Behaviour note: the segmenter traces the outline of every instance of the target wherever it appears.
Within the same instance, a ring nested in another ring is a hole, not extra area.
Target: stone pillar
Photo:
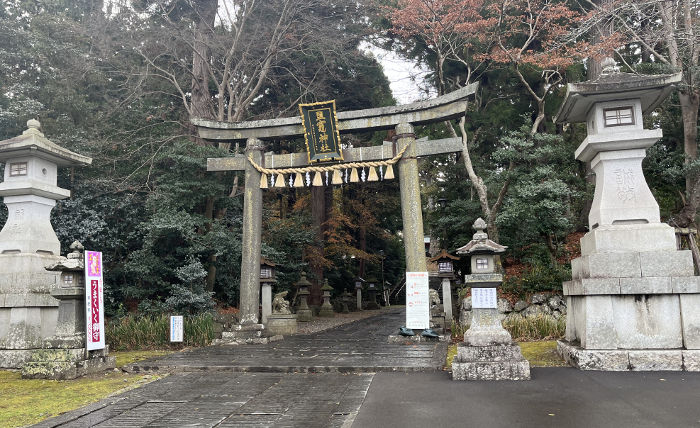
[[[247,161],[245,171],[245,180],[243,218],[242,245],[241,277],[240,286],[240,316],[241,324],[256,324],[258,320],[258,307],[260,299],[260,265],[262,218],[262,192],[259,186],[261,174]],[[262,141],[252,138],[247,140],[245,156],[258,164],[262,164]]]
[[[453,319],[451,295],[451,283],[449,278],[443,278],[442,281],[443,303],[442,301],[445,314],[445,328],[451,326]]]
[[[356,291],[357,306],[357,310],[360,311],[362,310],[362,292],[361,288],[358,288]]]
[[[262,318],[261,320],[262,324],[267,325],[269,316],[272,312],[272,306],[271,283],[262,283]]]
[[[420,187],[416,154],[414,129],[412,125],[407,123],[401,123],[396,126],[397,142],[397,151],[403,149],[406,145],[410,145],[398,163],[403,224],[403,237],[405,246],[406,262],[406,271],[411,272],[426,272],[427,268],[424,245],[424,233],[423,228],[422,205],[420,195]]]

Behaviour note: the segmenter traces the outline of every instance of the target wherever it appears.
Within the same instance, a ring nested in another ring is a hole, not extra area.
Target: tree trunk
[[[685,163],[687,164],[697,160],[698,156],[697,135],[698,108],[700,107],[700,91],[685,92],[679,92],[679,98],[682,111],[682,117],[684,129],[684,143]],[[686,180],[685,205],[674,219],[677,226],[682,227],[690,227],[696,225],[696,219],[698,208],[700,208],[700,175],[696,173],[688,173]]]
[[[196,16],[193,46],[192,79],[191,88],[191,118],[213,119],[212,108],[213,101],[209,89],[209,64],[207,63],[209,56],[209,44],[212,31],[214,27],[218,1],[216,0],[203,0],[194,3]],[[196,141],[200,144],[204,144],[203,140],[196,138]]]
[[[324,256],[324,224],[326,220],[326,208],[325,187],[321,186],[313,186],[311,189],[311,204],[313,225],[316,235],[317,255],[319,258]],[[316,305],[321,305],[321,289],[324,277],[323,266],[321,260],[312,260],[311,267],[315,277],[310,288],[309,304]]]

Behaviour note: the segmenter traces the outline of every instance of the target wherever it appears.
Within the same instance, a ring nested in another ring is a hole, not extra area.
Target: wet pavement
[[[167,369],[174,373],[158,381],[40,423],[40,427],[330,427],[585,427],[700,427],[700,373],[676,372],[586,372],[571,368],[532,368],[532,381],[452,381],[448,372],[440,370],[445,344],[388,345],[387,338],[403,320],[403,308],[317,334],[294,337],[265,345],[215,346],[173,355],[136,366],[138,370]]]
[[[414,371],[441,370],[444,364],[447,346],[444,342],[419,343],[408,345],[387,343],[388,335],[395,334],[404,321],[405,313],[403,308],[395,308],[375,317],[364,319],[311,335],[297,335],[263,345],[218,345],[170,355],[156,360],[136,363],[128,367],[129,371],[137,372],[150,371],[204,371],[259,372],[322,372],[367,373],[386,371]]]
[[[38,427],[177,427],[181,426],[220,427],[248,426],[257,427],[350,427],[364,399],[375,372],[384,371],[441,371],[445,360],[447,344],[438,342],[406,345],[387,343],[388,335],[397,331],[404,321],[404,308],[395,308],[375,317],[361,320],[315,334],[294,336],[264,345],[218,345],[170,355],[130,366],[129,371],[173,373],[167,377],[142,387],[43,422]]]

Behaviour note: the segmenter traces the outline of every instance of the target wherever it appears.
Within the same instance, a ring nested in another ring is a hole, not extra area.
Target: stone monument
[[[52,346],[46,341],[55,335],[59,311],[59,301],[50,294],[57,287],[61,272],[47,272],[44,267],[60,261],[60,243],[50,222],[50,214],[57,201],[70,197],[70,191],[57,186],[57,167],[85,166],[91,163],[92,159],[75,153],[61,147],[48,140],[40,130],[40,122],[30,119],[27,123],[28,128],[22,135],[0,142],[0,161],[5,163],[4,180],[0,185],[0,193],[8,209],[8,219],[0,233],[0,368],[20,368],[31,356],[33,351]]]
[[[498,312],[496,287],[502,284],[503,275],[496,272],[496,255],[504,253],[506,248],[489,239],[485,231],[487,224],[479,217],[472,226],[476,231],[471,242],[460,248],[455,252],[471,257],[471,274],[465,276],[465,284],[472,288],[472,319],[470,327],[464,336],[464,342],[458,345],[458,350],[452,365],[452,380],[530,380],[529,362],[525,360],[518,345],[514,343],[509,333],[502,327]]]
[[[565,340],[558,342],[559,353],[572,365],[581,369],[618,371],[633,370],[700,370],[700,277],[695,276],[691,251],[678,251],[674,229],[660,220],[659,208],[643,176],[642,165],[646,150],[662,136],[661,129],[643,129],[643,114],[653,111],[681,80],[681,74],[642,76],[619,72],[613,60],[609,58],[603,62],[603,72],[596,80],[568,85],[566,95],[556,122],[586,122],[588,135],[575,152],[576,159],[590,163],[596,177],[594,198],[589,216],[589,231],[581,240],[581,257],[572,260],[572,280],[563,284],[568,310]]]

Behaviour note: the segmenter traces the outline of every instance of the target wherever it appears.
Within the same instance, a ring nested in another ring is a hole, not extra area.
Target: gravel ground
[[[334,318],[326,318],[316,317],[308,322],[298,322],[298,334],[301,335],[316,333],[337,327],[349,323],[366,318],[378,315],[388,310],[390,308],[384,308],[377,310],[365,310],[356,312],[344,313],[336,313]],[[392,306],[392,308],[396,308],[396,306]]]

